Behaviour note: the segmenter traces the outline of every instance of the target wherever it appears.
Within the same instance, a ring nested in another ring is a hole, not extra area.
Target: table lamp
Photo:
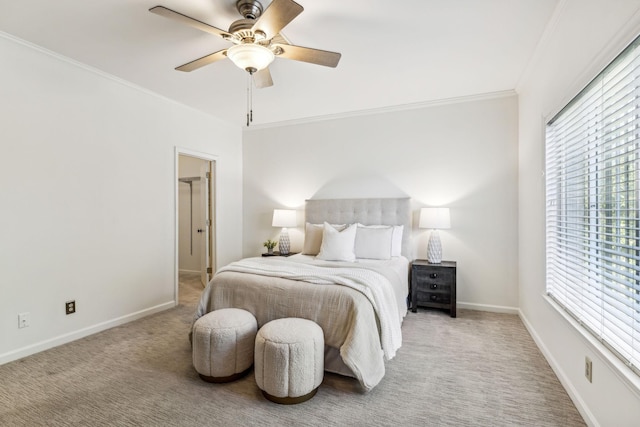
[[[290,241],[287,227],[294,227],[297,225],[296,210],[275,209],[273,215],[272,227],[281,227],[282,229],[280,234],[279,243],[278,243],[280,255],[288,255],[290,248]]]
[[[429,239],[427,249],[427,259],[430,263],[437,264],[441,263],[442,259],[442,247],[438,231],[440,229],[450,229],[450,212],[449,208],[422,208],[420,212],[419,228],[426,228],[432,230]]]

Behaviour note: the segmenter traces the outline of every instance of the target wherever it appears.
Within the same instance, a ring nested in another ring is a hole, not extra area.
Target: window
[[[546,126],[546,289],[548,294],[640,376],[640,87],[640,37],[629,46],[562,110]]]

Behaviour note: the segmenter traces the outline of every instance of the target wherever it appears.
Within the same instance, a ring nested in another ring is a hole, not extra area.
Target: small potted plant
[[[273,254],[273,250],[277,244],[277,242],[269,239],[263,243],[263,246],[267,248],[268,252],[268,254]]]

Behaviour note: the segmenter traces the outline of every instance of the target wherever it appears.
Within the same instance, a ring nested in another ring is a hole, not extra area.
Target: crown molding
[[[517,92],[514,90],[499,91],[472,95],[440,99],[378,108],[360,110],[334,114],[297,119],[277,122],[254,125],[243,128],[243,132],[249,132],[272,128],[284,127],[326,121],[355,117],[372,115],[419,109],[455,104],[510,97],[517,96]]]

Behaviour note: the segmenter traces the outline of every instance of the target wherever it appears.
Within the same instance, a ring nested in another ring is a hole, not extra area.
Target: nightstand
[[[411,267],[411,294],[412,312],[417,312],[417,306],[425,307],[445,309],[449,310],[451,317],[456,317],[456,262],[450,261],[443,261],[439,264],[432,264],[425,260],[414,260]]]
[[[298,253],[290,252],[285,255],[281,255],[280,252],[276,251],[274,251],[274,252],[270,254],[268,253],[262,253],[262,257],[280,256],[287,257],[297,254]]]

